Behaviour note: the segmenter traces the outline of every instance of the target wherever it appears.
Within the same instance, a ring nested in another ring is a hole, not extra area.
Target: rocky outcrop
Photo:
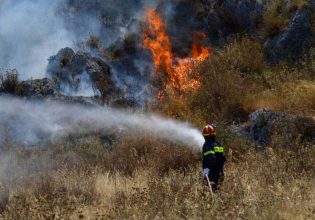
[[[266,37],[260,35],[264,30],[264,26],[263,24],[266,11],[271,2],[272,1],[246,0],[208,0],[201,8],[207,8],[204,18],[207,31],[211,44],[221,46],[225,44],[225,39],[234,34],[245,33],[255,37],[259,36],[265,40],[264,52],[270,64],[277,64],[278,62],[283,60],[291,62],[295,62],[301,58],[310,47],[313,35],[312,30],[315,9],[314,5],[315,1],[311,0],[307,0],[307,5],[295,9],[292,5],[296,4],[289,0],[284,2],[285,6],[284,7],[285,12],[278,12],[287,14],[289,21],[284,30],[280,30],[276,33]]]
[[[116,86],[112,78],[110,67],[101,59],[84,52],[79,52],[75,53],[71,48],[63,48],[54,56],[50,57],[47,69],[47,77],[40,79],[33,79],[22,81],[18,81],[18,72],[7,72],[2,79],[0,89],[0,95],[14,95],[34,99],[43,99],[53,101],[59,101],[69,103],[94,104],[95,103],[113,103],[117,100],[121,100],[120,90]]]
[[[285,113],[276,112],[266,109],[260,109],[250,115],[248,123],[246,125],[236,126],[231,127],[232,132],[246,137],[247,139],[256,144],[262,146],[269,144],[275,144],[279,143],[284,144],[288,146],[294,146],[298,143],[309,142],[315,144],[315,121],[313,118],[302,116],[285,114]]]
[[[290,22],[286,28],[284,32],[280,33],[277,35],[270,38],[265,42],[264,49],[268,60],[271,64],[275,64],[282,60],[287,60],[291,62],[296,62],[297,59],[302,57],[304,53],[310,45],[310,40],[312,36],[312,32],[311,28],[312,24],[312,10],[309,8],[305,8],[307,9],[298,10],[295,14]]]
[[[225,38],[233,34],[244,32],[246,32],[254,35],[256,33],[258,26],[261,22],[264,10],[264,6],[261,1],[243,0],[207,0],[210,9],[206,19],[208,29],[213,38],[215,39]]]
[[[68,95],[81,95],[86,96],[101,95],[101,97],[105,99],[109,99],[117,90],[114,83],[112,79],[110,67],[102,60],[100,58],[94,57],[87,53],[83,52],[79,52],[75,53],[71,48],[64,48],[59,51],[56,55],[49,58],[49,63],[47,68],[47,72],[48,76],[52,78],[58,86],[61,93]]]
[[[61,93],[58,86],[54,80],[46,78],[42,78],[44,79],[39,79],[29,80],[18,82],[13,92],[0,92],[0,96],[7,96],[11,95],[19,97],[23,97],[32,100],[44,100],[50,102],[56,102],[70,104],[68,103],[75,104],[79,104],[91,106],[92,105],[98,105],[102,104],[102,100],[97,97],[71,96],[65,95]]]

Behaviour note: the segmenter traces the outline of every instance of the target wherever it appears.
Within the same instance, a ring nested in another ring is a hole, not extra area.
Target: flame
[[[194,37],[194,39],[192,47],[191,57],[196,59],[200,61],[206,60],[206,59],[210,57],[211,50],[208,48],[203,46],[202,43],[206,38],[206,34],[202,32],[195,32]]]
[[[157,96],[160,100],[167,94],[176,95],[180,96],[187,92],[195,89],[200,85],[199,81],[200,81],[195,71],[196,65],[209,57],[211,52],[210,50],[202,45],[202,41],[206,40],[206,35],[201,32],[196,32],[194,35],[194,39],[190,56],[186,58],[179,58],[175,59],[172,50],[172,46],[170,38],[166,32],[166,26],[158,14],[154,10],[147,8],[146,11],[146,19],[143,23],[143,43],[144,47],[150,49],[153,58],[154,68],[154,83],[157,84],[158,92]]]

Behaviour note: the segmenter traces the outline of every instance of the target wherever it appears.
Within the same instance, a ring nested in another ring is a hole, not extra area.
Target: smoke
[[[146,14],[145,8],[149,7],[158,12],[167,24],[167,31],[172,40],[174,53],[182,57],[188,54],[191,50],[191,43],[194,31],[202,30],[202,24],[196,18],[197,7],[188,0],[180,1],[144,0],[82,0],[78,1],[68,0],[58,0],[54,1],[42,0],[1,0],[0,5],[0,68],[7,69],[15,68],[19,71],[21,79],[51,77],[51,67],[47,60],[61,49],[67,47],[73,48],[74,52],[82,50],[104,60],[111,68],[111,75],[117,87],[123,92],[124,98],[132,100],[142,106],[151,99],[154,92],[150,84],[153,71],[152,58],[149,50],[143,47],[141,32],[143,27],[141,22]],[[61,87],[63,94],[70,95],[90,96],[94,94],[91,81],[84,73],[80,72],[83,77],[79,79],[80,85],[74,89],[61,82]],[[90,48],[85,43],[91,36],[95,36],[99,41],[99,50]],[[70,77],[72,72],[62,67],[55,70],[58,75],[66,70]],[[75,65],[72,70],[79,69]]]
[[[129,100],[133,100],[142,106],[151,96],[151,92],[149,87],[152,70],[152,61],[150,58],[150,53],[143,48],[141,34],[141,21],[145,15],[145,7],[155,8],[162,2],[159,0],[105,0],[101,1],[97,0],[87,0],[75,1],[65,0],[59,7],[58,12],[64,20],[67,28],[75,35],[77,39],[88,39],[90,35],[97,36],[100,40],[101,48],[106,48],[106,51],[114,57],[105,61],[111,66],[113,79],[124,94],[124,97]],[[90,51],[95,56],[99,56],[94,50]]]
[[[103,43],[103,48],[122,38],[133,30],[132,21],[142,19],[144,5],[154,6],[159,1],[140,0],[106,0],[102,1],[96,0],[84,0],[80,1],[62,0],[51,1],[45,0],[21,0],[17,1],[9,0],[2,0],[0,3],[0,67],[6,69],[11,68],[15,68],[20,71],[22,78],[32,77],[37,78],[44,76],[48,58],[62,48],[68,46],[74,47],[76,43],[86,40],[91,35],[99,36]]]
[[[15,68],[19,70],[22,80],[30,77],[35,78],[44,77],[47,64],[47,59],[61,48],[67,46],[72,45],[73,40],[70,33],[65,28],[61,19],[57,16],[55,11],[56,5],[56,1],[28,0],[20,0],[18,1],[9,0],[0,2],[0,67],[7,69],[11,68]]]
[[[139,30],[133,25],[135,21],[141,20],[144,15],[144,6],[155,8],[161,0],[83,0],[78,1],[66,0],[59,0],[58,9],[58,14],[61,15],[65,22],[67,29],[74,33],[77,38],[88,38],[91,34],[100,37],[105,48],[110,45],[120,38],[124,38],[126,34],[134,31],[138,32]]]
[[[107,107],[74,105],[40,101],[30,101],[9,97],[0,97],[0,140],[10,139],[15,142],[30,145],[49,140],[64,137],[70,134],[77,134],[81,136],[95,132],[107,132],[113,129],[125,130],[126,132],[141,136],[148,135],[153,136],[175,143],[183,144],[189,147],[200,148],[203,142],[203,138],[199,131],[188,124],[160,117],[152,114],[136,113],[114,109]]]
[[[0,68],[7,69],[17,69],[20,74],[20,79],[25,80],[31,78],[37,79],[47,76],[47,70],[48,58],[57,53],[61,48],[70,47],[77,49],[90,50],[79,42],[85,42],[90,36],[97,36],[100,40],[102,49],[114,45],[124,44],[125,39],[132,34],[139,36],[140,30],[140,21],[145,14],[144,9],[145,6],[155,8],[159,4],[160,0],[82,0],[78,1],[66,0],[46,1],[48,0],[22,0],[18,1],[8,0],[1,0],[0,5]],[[140,46],[136,44],[138,51],[130,53],[126,53],[116,62],[107,61],[113,68],[113,74],[119,87],[127,91],[126,96],[135,97],[146,97],[144,98],[138,98],[141,102],[149,95],[144,95],[149,80],[150,66],[149,61],[143,61],[147,59],[148,55],[144,53]],[[80,95],[91,94],[92,88],[84,88]],[[89,51],[95,56],[100,56],[94,51]]]

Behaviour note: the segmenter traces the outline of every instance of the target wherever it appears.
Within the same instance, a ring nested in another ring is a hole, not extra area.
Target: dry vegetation
[[[219,137],[226,146],[227,159],[225,180],[218,193],[211,196],[203,182],[200,169],[200,152],[181,146],[168,143],[149,136],[141,139],[133,137],[116,138],[112,144],[103,141],[98,137],[71,138],[46,145],[26,149],[7,140],[1,145],[0,168],[0,219],[157,219],[161,218],[168,219],[312,219],[315,214],[315,166],[315,150],[313,145],[293,141],[289,147],[283,139],[275,137],[272,145],[262,149],[257,149],[245,140],[234,136],[221,129]],[[314,70],[310,60],[301,63],[295,67],[283,64],[271,68],[265,63],[260,43],[247,37],[242,37],[232,41],[223,49],[217,52],[208,60],[201,65],[198,70],[202,78],[201,86],[194,92],[181,99],[168,98],[155,104],[151,109],[174,118],[188,120],[200,127],[210,120],[245,120],[248,113],[261,107],[268,107],[275,110],[314,116],[315,97],[314,80]]]
[[[17,70],[16,69],[3,71],[2,72],[0,68],[0,91],[1,93],[10,94],[15,94],[19,96],[23,96],[26,94],[27,90],[28,89],[24,86],[26,85],[21,84],[19,80],[19,74]]]
[[[212,57],[201,65],[197,71],[201,77],[201,86],[193,93],[186,95],[183,99],[179,99],[170,97],[156,104],[153,109],[174,118],[183,119],[191,121],[198,126],[202,126],[204,122],[216,120],[219,121],[246,121],[249,113],[263,107],[271,109],[271,110],[314,117],[315,101],[315,80],[314,58],[310,57],[293,66],[289,64],[283,63],[270,67],[265,61],[262,51],[262,47],[260,42],[247,36],[243,36],[233,40],[223,49],[214,53]]]
[[[13,70],[1,71],[0,69],[0,92],[10,93],[14,93],[19,82],[18,75],[18,74],[17,70]]]
[[[172,144],[150,137],[140,139],[133,136],[116,139],[113,144],[105,143],[98,136],[71,139],[26,149],[7,140],[1,145],[0,166],[0,219],[188,219],[312,219],[315,215],[315,149],[313,144],[293,142],[290,148],[280,139],[264,149],[259,149],[242,139],[234,136],[221,129],[219,137],[226,147],[227,158],[225,179],[219,192],[211,196],[203,182],[200,167],[200,152],[181,146]],[[210,121],[245,121],[250,112],[262,107],[267,107],[273,110],[296,114],[315,116],[315,88],[313,59],[311,58],[293,66],[286,64],[270,67],[265,62],[260,42],[245,36],[233,40],[201,65],[197,70],[202,78],[201,86],[194,92],[181,99],[169,97],[151,106],[151,110],[173,118],[187,120],[199,127]],[[271,34],[282,29],[287,21],[287,12],[274,20],[273,10],[280,10],[279,1],[275,1],[266,18],[266,30]],[[15,78],[0,78],[0,89],[10,91],[14,86]],[[99,44],[98,40],[91,38],[90,45],[95,48]],[[301,1],[295,1],[300,6]]]
[[[265,13],[263,20],[263,27],[264,35],[267,37],[271,37],[278,34],[280,32],[284,31],[284,30],[290,21],[291,18],[294,13],[298,10],[305,8],[309,6],[309,4],[307,0],[293,0],[289,1],[281,0],[273,0],[269,5]]]
[[[290,149],[285,149],[280,146],[270,147],[265,150],[258,150],[243,140],[221,132],[220,137],[226,143],[228,161],[226,165],[226,173],[225,180],[218,193],[212,196],[203,183],[200,171],[199,153],[192,150],[160,141],[149,137],[141,139],[126,137],[116,142],[111,150],[95,137],[52,144],[47,148],[34,150],[13,150],[2,152],[2,161],[7,157],[13,161],[8,167],[1,167],[1,206],[3,210],[0,217],[4,219],[76,219],[152,219],[157,218],[178,219],[310,219],[315,215],[314,162],[314,149],[310,146],[300,146]],[[9,172],[13,168],[18,174]]]

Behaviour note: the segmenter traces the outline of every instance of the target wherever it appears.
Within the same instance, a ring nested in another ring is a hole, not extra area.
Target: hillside
[[[315,215],[315,45],[315,2],[311,0],[240,1],[232,0],[193,0],[164,1],[156,0],[85,0],[31,1],[15,2],[4,0],[0,5],[0,75],[0,219],[313,219]],[[208,123],[218,124],[217,138],[225,147],[226,162],[224,180],[215,194],[210,193],[203,179],[201,167],[202,129]]]

